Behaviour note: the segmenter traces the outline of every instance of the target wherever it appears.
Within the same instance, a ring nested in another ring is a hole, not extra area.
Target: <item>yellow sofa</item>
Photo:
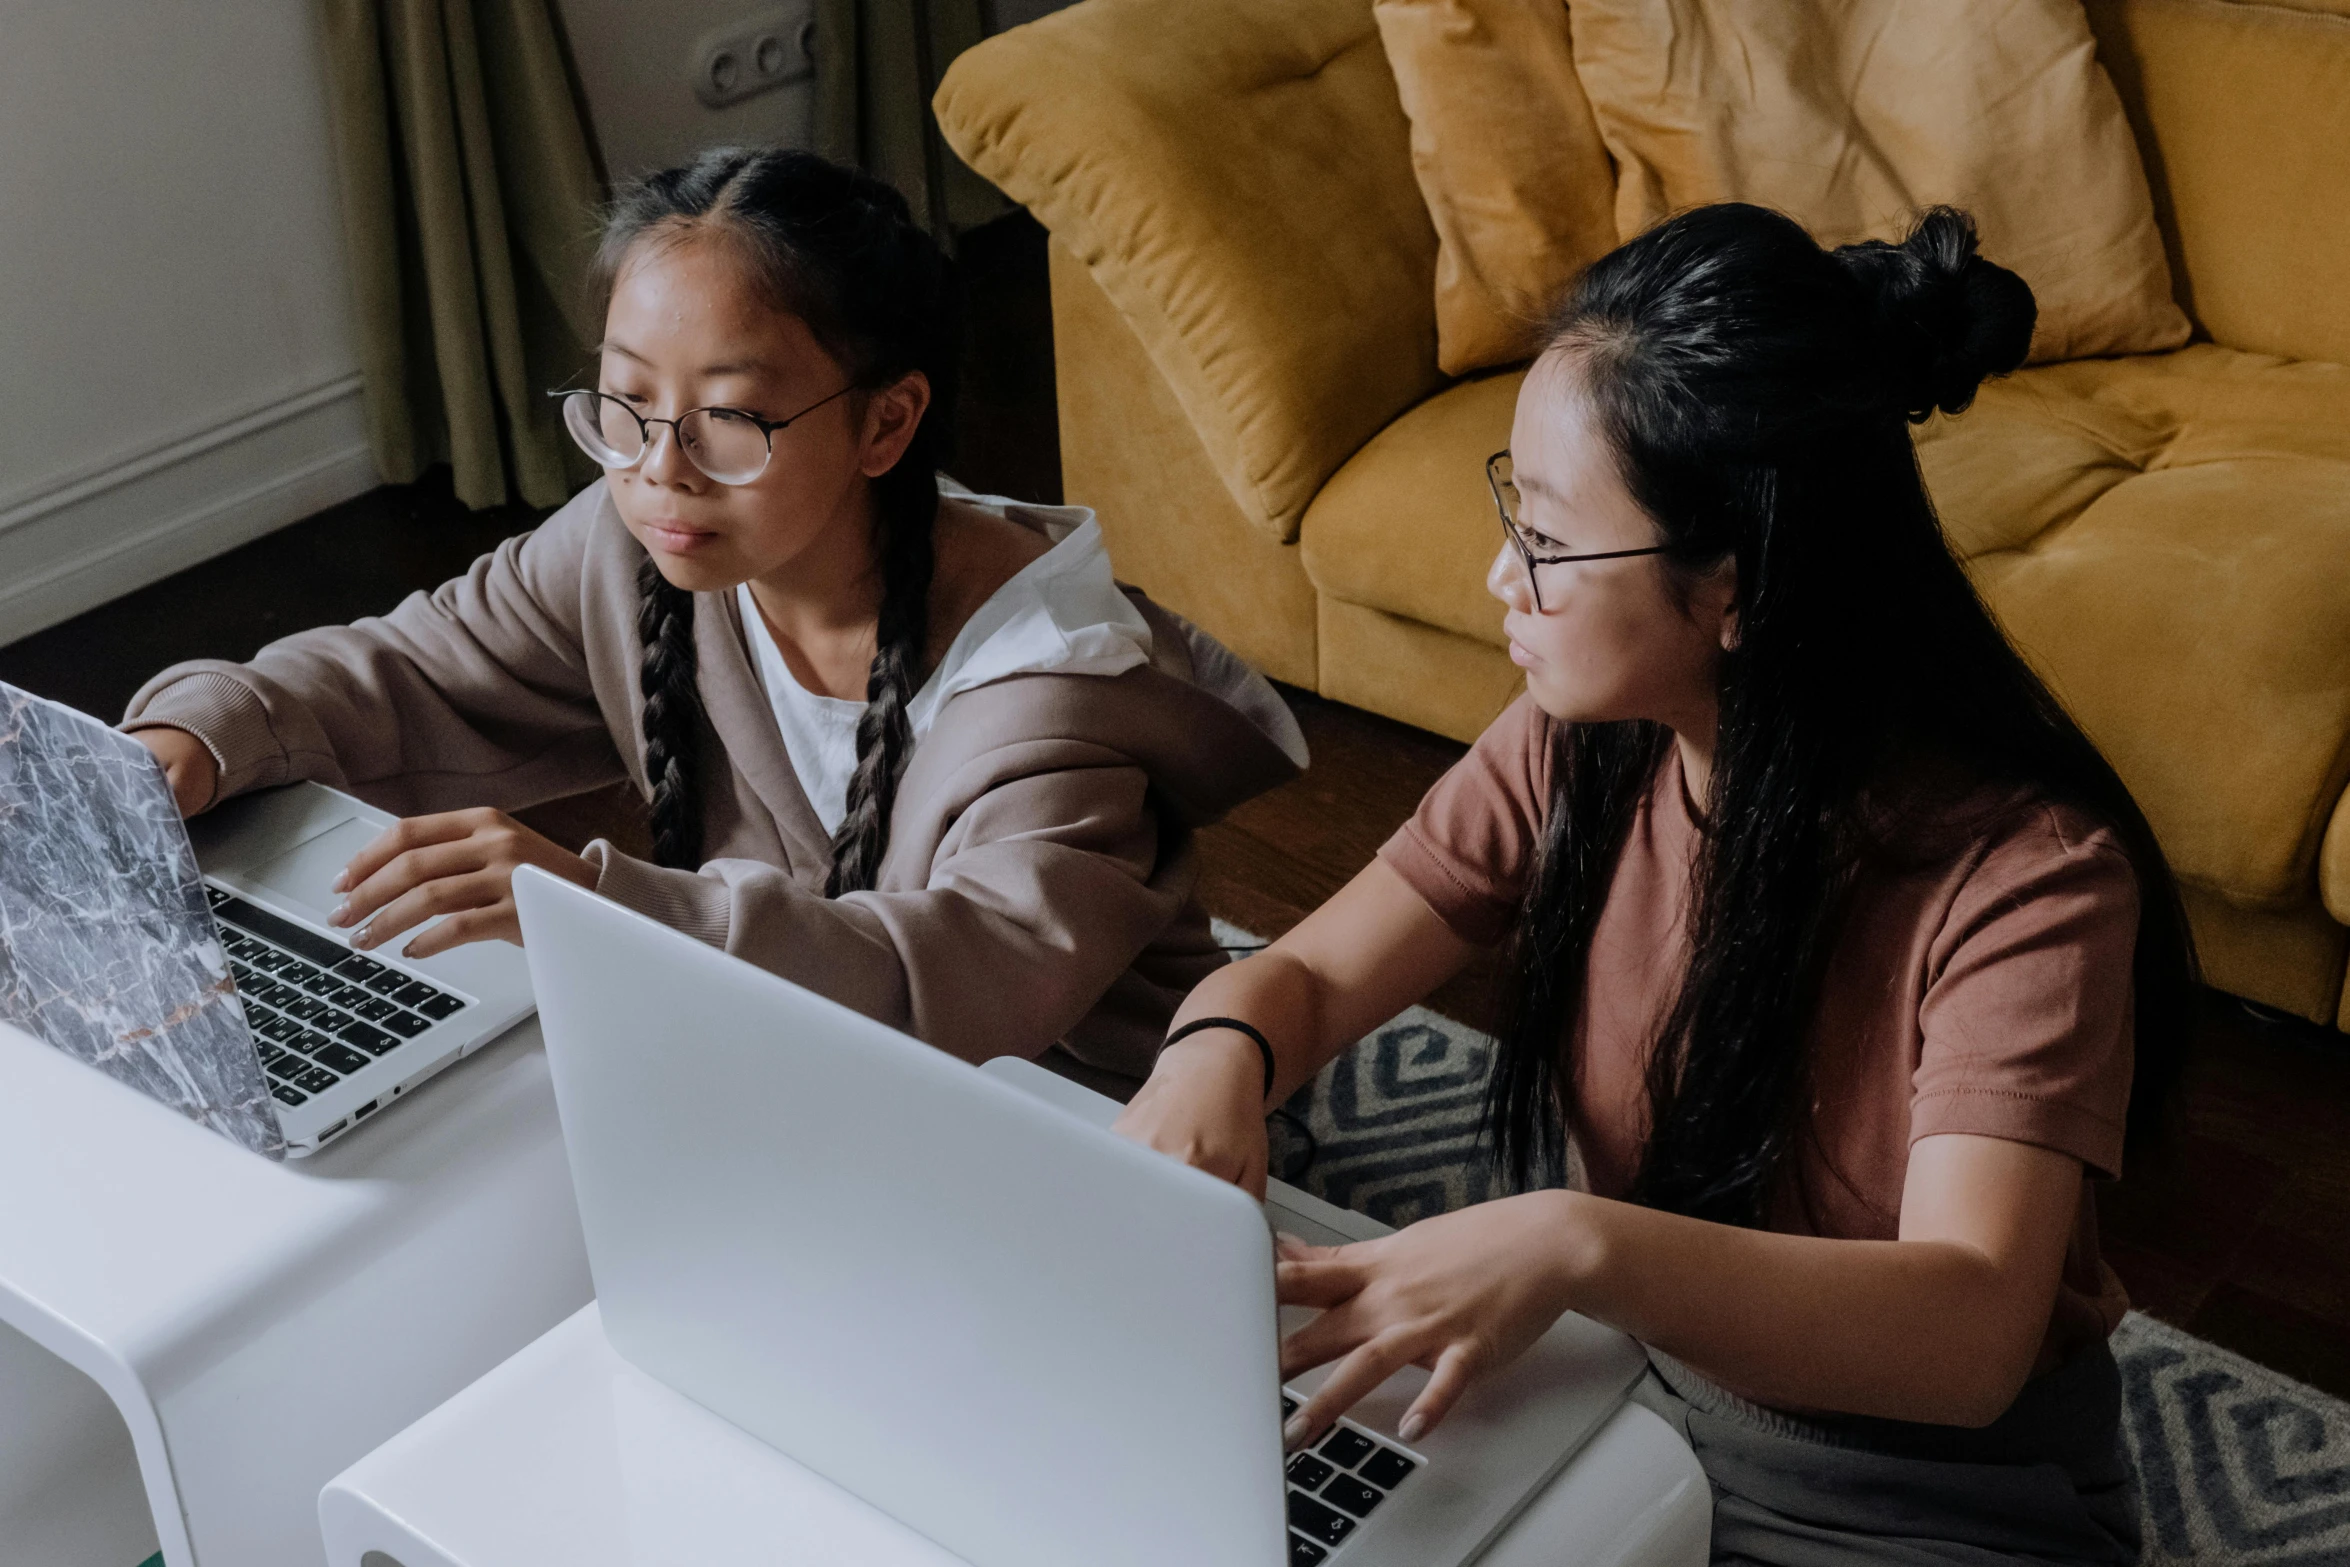
[[[1090,0],[964,54],[937,95],[939,118],[955,150],[1049,228],[1063,469],[1068,497],[1098,508],[1120,573],[1200,622],[1277,678],[1459,739],[1475,735],[1517,688],[1481,578],[1499,539],[1480,463],[1505,441],[1520,371],[1450,381],[1436,368],[1433,232],[1411,170],[1405,121],[1367,0]],[[2181,877],[2209,978],[2222,988],[2314,1020],[2350,1026],[2343,978],[2350,939],[2350,204],[2350,0],[2090,0],[2101,53],[2133,115],[2194,343],[2176,353],[2036,367],[1989,387],[1971,412],[1920,431],[1921,460],[1954,544],[2003,623],[2112,759],[2147,811]]]

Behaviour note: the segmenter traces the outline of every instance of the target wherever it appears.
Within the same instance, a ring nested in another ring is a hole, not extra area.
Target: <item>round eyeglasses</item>
[[[1525,573],[1537,613],[1544,613],[1538,567],[1635,557],[1664,553],[1667,547],[1662,545],[1611,551],[1563,554],[1538,554],[1528,530],[1521,522],[1521,500],[1514,482],[1514,469],[1511,453],[1505,448],[1486,460],[1486,475],[1504,532]]]
[[[593,460],[606,469],[623,470],[637,466],[650,450],[652,426],[668,426],[681,454],[698,472],[718,483],[735,487],[757,480],[771,460],[774,434],[854,389],[853,383],[781,420],[766,420],[738,408],[699,407],[671,419],[647,418],[618,397],[591,390],[560,390],[548,394],[561,400],[564,424],[576,443]]]

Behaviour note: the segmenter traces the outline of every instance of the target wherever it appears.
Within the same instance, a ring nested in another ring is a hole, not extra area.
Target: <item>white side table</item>
[[[317,1502],[329,1567],[698,1567],[730,1562],[817,1567],[959,1567],[947,1552],[645,1374],[610,1349],[592,1304],[336,1478]],[[1704,1567],[1710,1535],[1710,1493],[1689,1449],[1653,1413],[1627,1404],[1482,1560],[1491,1567]]]
[[[317,1567],[317,1494],[326,1480],[575,1312],[593,1294],[551,1090],[534,1020],[456,1064],[368,1125],[310,1159],[275,1165],[238,1148],[20,1032],[0,1024],[0,1321],[22,1338],[0,1342],[0,1380],[37,1394],[0,1408],[0,1499],[57,1492],[40,1479],[61,1422],[80,1436],[95,1402],[22,1346],[25,1340],[89,1379],[119,1413],[167,1567]],[[121,1530],[120,1518],[44,1517],[39,1527],[75,1548],[51,1560],[98,1561]],[[92,1463],[106,1461],[104,1431],[92,1438]]]

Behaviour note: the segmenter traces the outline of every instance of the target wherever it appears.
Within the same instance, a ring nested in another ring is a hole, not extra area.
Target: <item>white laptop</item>
[[[1116,1105],[1021,1062],[983,1071],[556,878],[525,869],[514,883],[605,1333],[625,1358],[978,1567],[1279,1567],[1285,1563],[1446,1567],[1473,1559],[1619,1405],[1645,1362],[1630,1339],[1571,1315],[1416,1444],[1400,1441],[1395,1426],[1426,1375],[1401,1372],[1310,1452],[1283,1459],[1283,1414],[1316,1379],[1280,1386],[1270,1225],[1323,1243],[1379,1235],[1381,1227],[1276,1184],[1269,1204],[1108,1132]]]
[[[96,719],[0,682],[0,1016],[204,1125],[270,1158],[307,1155],[531,1013],[528,964],[510,944],[475,943],[417,963],[387,948],[360,955],[327,922],[335,874],[396,818],[332,789],[308,783],[242,797],[183,825],[160,767],[143,745]]]

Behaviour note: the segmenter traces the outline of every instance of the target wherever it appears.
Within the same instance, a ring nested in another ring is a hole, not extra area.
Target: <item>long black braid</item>
[[[638,635],[643,646],[639,685],[645,702],[642,721],[656,863],[693,868],[700,863],[702,816],[695,771],[699,708],[693,635],[694,595],[667,582],[649,554],[639,567]]]
[[[847,786],[843,818],[831,841],[832,861],[826,888],[827,897],[874,887],[885,851],[896,787],[913,742],[908,709],[924,675],[929,590],[934,569],[933,528],[939,495],[934,470],[902,462],[876,485],[877,539],[883,591],[876,629],[876,651],[868,679],[867,706],[856,731],[858,765]]]
[[[938,471],[951,455],[960,326],[958,292],[951,265],[893,187],[805,152],[715,148],[683,167],[654,174],[628,187],[615,202],[599,252],[597,276],[607,291],[635,246],[715,230],[737,244],[770,302],[803,320],[862,389],[880,389],[917,370],[928,378],[932,400],[902,458],[873,484],[875,562],[882,588],[873,660],[843,821],[832,841],[827,896],[872,888],[885,853],[896,789],[913,742],[907,709],[925,674]],[[649,556],[640,570],[643,726],[657,861],[693,869],[703,851],[698,764],[702,722],[693,641],[694,596],[668,583]]]

